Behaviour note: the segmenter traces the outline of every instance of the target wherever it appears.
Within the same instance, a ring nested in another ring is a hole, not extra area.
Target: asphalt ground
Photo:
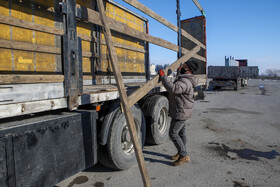
[[[146,165],[152,186],[163,187],[216,186],[250,187],[267,186],[272,187],[280,186],[280,81],[249,80],[248,86],[237,91],[230,90],[214,91],[205,92],[206,96],[204,100],[196,101],[193,116],[188,122],[187,128],[188,146],[188,151],[191,161],[180,166],[174,167],[168,156],[176,154],[176,149],[170,140],[161,145],[155,146],[146,145],[143,150]],[[143,186],[142,179],[137,165],[126,171],[115,171],[98,164],[91,168],[77,174],[58,184],[59,187],[69,186],[94,187],[132,187]],[[260,85],[264,86],[264,89],[260,90]]]

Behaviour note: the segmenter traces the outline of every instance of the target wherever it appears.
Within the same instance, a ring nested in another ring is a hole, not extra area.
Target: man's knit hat
[[[198,70],[198,63],[195,61],[188,61],[186,62],[185,62],[188,66],[190,70],[194,73],[195,72]]]

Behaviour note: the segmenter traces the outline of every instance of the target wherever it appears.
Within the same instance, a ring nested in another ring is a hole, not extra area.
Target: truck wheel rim
[[[167,109],[165,108],[161,108],[160,113],[158,120],[158,129],[161,134],[164,134],[165,130],[166,132],[167,124]]]
[[[125,155],[130,155],[134,153],[134,147],[132,141],[132,139],[129,132],[129,128],[127,124],[125,124],[125,126],[123,128],[121,138],[121,147]],[[139,139],[139,132],[140,134],[139,127],[139,126],[137,122],[135,121],[134,120],[136,128],[138,137]]]

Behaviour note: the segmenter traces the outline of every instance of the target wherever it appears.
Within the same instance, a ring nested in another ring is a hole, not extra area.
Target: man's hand
[[[166,76],[165,75],[165,74],[163,70],[164,69],[160,69],[158,73],[160,77]]]

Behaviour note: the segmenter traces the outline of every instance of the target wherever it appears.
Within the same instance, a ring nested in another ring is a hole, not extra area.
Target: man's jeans
[[[169,134],[170,137],[178,151],[178,155],[179,153],[180,157],[184,157],[187,155],[186,146],[186,140],[187,142],[186,133],[186,120],[181,121],[181,120],[172,119],[171,122]]]

